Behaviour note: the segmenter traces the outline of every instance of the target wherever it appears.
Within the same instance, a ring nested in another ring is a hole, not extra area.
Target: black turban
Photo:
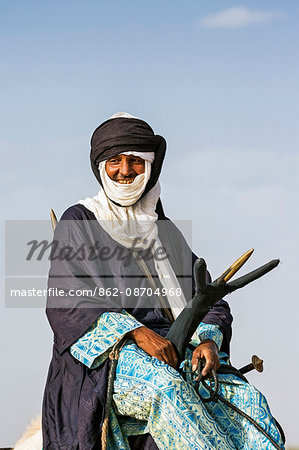
[[[141,198],[154,187],[159,177],[166,150],[166,140],[161,136],[155,135],[151,127],[145,121],[135,118],[128,118],[120,117],[107,120],[96,128],[91,138],[91,150],[90,157],[92,169],[101,186],[103,187],[98,168],[99,162],[109,159],[118,154],[129,151],[146,152],[155,152],[155,158],[151,166],[151,176],[143,193]]]

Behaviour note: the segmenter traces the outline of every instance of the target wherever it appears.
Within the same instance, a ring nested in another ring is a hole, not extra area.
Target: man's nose
[[[131,166],[130,162],[126,161],[128,160],[123,160],[120,166],[119,171],[123,176],[128,176],[132,174],[134,172]]]

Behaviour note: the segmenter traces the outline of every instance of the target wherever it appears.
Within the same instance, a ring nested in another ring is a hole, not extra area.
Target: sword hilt
[[[256,370],[261,373],[262,371],[263,373],[263,360],[258,357],[257,355],[253,355],[252,358],[252,362],[242,367],[242,368],[238,370],[243,374],[247,373],[253,370]]]

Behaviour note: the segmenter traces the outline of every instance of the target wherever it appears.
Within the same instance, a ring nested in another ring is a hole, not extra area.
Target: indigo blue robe
[[[145,296],[134,298],[134,304],[127,305],[125,294],[116,299],[90,296],[84,297],[48,295],[47,304],[47,316],[54,334],[53,354],[48,373],[43,402],[43,450],[87,450],[100,449],[101,428],[106,394],[109,359],[96,369],[89,369],[73,357],[69,350],[71,345],[78,340],[102,313],[106,311],[120,312],[125,309],[141,323],[164,337],[167,333],[171,324],[156,300]],[[114,258],[104,262],[94,259],[83,258],[78,260],[57,257],[57,248],[53,255],[49,277],[48,287],[55,293],[55,288],[72,289],[92,289],[108,281],[121,292],[128,286],[148,287],[148,281],[134,261],[130,261],[130,267],[126,266],[126,260]],[[78,249],[94,244],[94,239],[108,246],[112,246],[116,244],[96,221],[94,214],[81,205],[74,205],[64,213],[56,229],[54,237],[59,243],[58,249],[63,245]],[[166,218],[159,201],[157,210],[160,221],[158,225],[160,239],[167,252],[171,264],[188,301],[193,294],[192,267],[197,257],[192,253],[182,235],[172,222]],[[229,343],[231,336],[231,326],[232,318],[227,302],[220,300],[206,316],[202,322],[218,325],[222,331],[223,339],[221,350],[229,354]],[[133,448],[156,448],[154,442],[149,438],[145,444],[144,436],[131,443]],[[153,261],[146,261],[158,287],[159,280],[155,271]],[[146,308],[147,302],[151,307]]]

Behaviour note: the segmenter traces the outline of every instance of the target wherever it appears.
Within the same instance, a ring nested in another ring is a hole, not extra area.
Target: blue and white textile
[[[203,403],[194,389],[196,375],[191,370],[192,351],[187,348],[185,360],[178,371],[155,358],[151,357],[129,339],[120,353],[114,385],[113,406],[110,417],[108,440],[108,449],[130,450],[127,436],[150,433],[160,449],[182,450],[186,449],[220,449],[269,450],[274,448],[267,438],[244,418],[221,402]],[[96,367],[106,359],[110,349],[119,338],[142,324],[124,311],[121,313],[103,313],[84,336],[71,347],[71,354],[90,368]],[[256,389],[233,374],[218,374],[219,394],[253,418],[284,449],[280,436],[264,396]],[[222,334],[218,326],[201,323],[196,332],[197,338],[192,342],[196,345],[205,339],[213,339],[220,349]],[[202,398],[210,396],[202,384],[199,392]],[[224,353],[220,353],[221,364],[228,364],[228,356]]]
[[[124,310],[122,313],[112,312],[102,314],[93,324],[79,340],[72,345],[70,351],[73,356],[85,365],[91,369],[100,366],[105,360],[108,357],[109,351],[116,343],[119,340],[127,333],[142,326],[142,324]]]
[[[70,351],[73,356],[89,368],[94,368],[100,366],[108,356],[110,350],[124,335],[137,328],[144,326],[124,309],[122,313],[112,312],[103,313],[79,340],[72,345]],[[201,323],[194,335],[191,343],[195,346],[199,345],[204,339],[212,339],[220,349],[223,336],[218,326],[209,324]]]

